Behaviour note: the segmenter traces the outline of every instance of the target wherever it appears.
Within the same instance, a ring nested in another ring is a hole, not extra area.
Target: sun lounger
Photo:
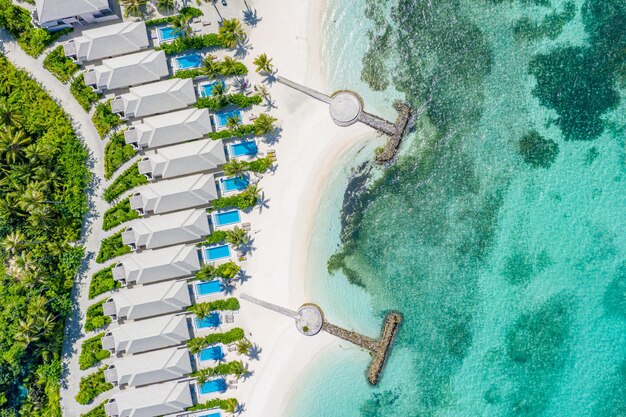
[[[251,230],[251,224],[248,222],[244,223],[242,223],[241,227],[242,225],[243,230],[247,231]]]
[[[260,179],[264,178],[263,177],[263,175],[257,172],[254,172],[254,176]]]
[[[202,22],[203,26],[207,26],[211,25],[211,21],[206,19],[202,20]]]
[[[237,349],[237,348],[236,344],[232,343],[228,345],[227,344],[227,348],[229,352],[236,351]]]

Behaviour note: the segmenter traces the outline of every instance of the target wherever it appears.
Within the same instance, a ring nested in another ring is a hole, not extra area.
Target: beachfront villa
[[[174,315],[164,316],[137,321],[128,322],[112,329],[102,338],[102,348],[108,350],[117,355],[122,354],[133,354],[155,350],[182,344],[191,338],[188,321],[185,315]]]
[[[125,289],[113,295],[103,304],[104,314],[109,316],[114,320],[134,320],[143,319],[160,315],[179,312],[191,305],[191,298],[188,285],[186,281],[168,281],[157,284],[129,289]]]
[[[210,229],[207,212],[203,209],[190,209],[192,210],[181,211],[168,214],[158,215],[136,220],[122,233],[122,239],[123,243],[131,247],[132,250],[159,248],[183,243],[196,242],[200,241],[210,234]]]
[[[93,29],[83,31],[81,36],[72,39],[63,44],[64,54],[78,64],[91,61],[103,59],[136,52],[148,48],[149,44],[146,27],[144,22],[127,22],[129,21]]]
[[[226,159],[223,142],[219,140],[204,139],[162,148],[148,153],[138,162],[138,168],[140,173],[147,176],[150,180],[173,178],[186,175],[213,170],[226,163]]]
[[[123,390],[113,396],[105,405],[105,412],[108,417],[132,417],[161,416],[183,411],[187,408],[192,406],[194,402],[192,396],[190,383],[187,381],[182,381],[178,382],[174,381],[138,388]]]
[[[171,79],[146,85],[130,88],[129,93],[118,96],[111,102],[111,108],[114,114],[118,114],[123,120],[148,116],[183,109],[196,102],[196,93],[191,79]]]
[[[146,51],[103,60],[101,65],[95,67],[88,70],[84,75],[85,84],[92,87],[94,91],[98,91],[113,90],[131,86],[153,82],[161,79],[169,75],[169,70],[166,60],[165,52],[161,51],[148,50]]]
[[[138,212],[142,215],[167,213],[175,211],[210,205],[210,202],[218,198],[218,194],[214,176],[211,174],[197,174],[180,178],[152,183],[142,187],[134,194],[130,198],[130,207]]]
[[[160,350],[129,356],[118,358],[105,371],[105,380],[117,386],[137,387],[169,381],[181,378],[188,375],[193,371],[190,353],[186,347],[173,347]]]
[[[68,28],[94,23],[104,22],[118,19],[118,16],[113,13],[113,8],[108,0],[35,0],[36,9],[33,13],[33,23],[38,26],[51,31],[56,31]]]
[[[177,144],[201,138],[212,131],[210,114],[207,109],[192,108],[156,116],[145,118],[142,123],[134,125],[124,132],[125,139],[126,143],[131,145],[136,149],[146,149]]]
[[[144,251],[140,253],[132,253],[123,258],[124,259],[115,265],[112,271],[114,279],[126,285],[138,285],[151,284],[163,281],[191,276],[201,268],[200,261],[197,249],[195,245],[179,245],[156,250]]]

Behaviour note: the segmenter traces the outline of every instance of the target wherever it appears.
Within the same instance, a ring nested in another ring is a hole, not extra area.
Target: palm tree
[[[212,311],[210,303],[201,303],[190,306],[190,311],[194,313],[198,318],[202,319],[210,315]]]
[[[23,194],[18,201],[18,205],[20,209],[27,213],[31,213],[39,207],[45,202],[45,197],[42,191],[33,187],[27,187],[26,191]]]
[[[255,135],[264,135],[272,132],[275,128],[274,123],[278,120],[266,113],[261,113],[254,121]]]
[[[11,127],[6,127],[0,134],[0,150],[4,155],[6,162],[14,164],[20,155],[23,148],[29,144],[33,140],[27,136],[25,132],[20,130],[15,130]]]
[[[241,378],[244,375],[248,373],[248,369],[244,365],[242,361],[233,361],[229,363],[230,367],[230,372],[235,376],[237,380]]]
[[[34,334],[37,330],[35,321],[33,317],[30,317],[25,320],[20,320],[20,328],[15,335],[15,339],[23,343],[27,346],[32,342],[36,340]]]
[[[120,0],[121,5],[124,7],[124,17],[135,16],[139,16],[143,14],[141,8],[147,4],[148,0]]]
[[[18,111],[14,105],[8,101],[6,97],[0,97],[0,125],[7,126],[21,126],[23,122],[24,118],[22,114]]]
[[[193,17],[187,14],[180,14],[173,17],[171,21],[172,25],[173,25],[177,32],[181,33],[186,36],[190,36],[192,34],[192,30],[190,24]]]
[[[256,72],[259,73],[263,72],[269,74],[273,72],[272,58],[268,58],[266,54],[262,53],[253,60],[253,64],[256,65]]]
[[[28,219],[29,224],[39,230],[47,230],[54,225],[53,212],[49,206],[39,206],[32,210]]]
[[[249,242],[249,237],[246,231],[236,226],[231,230],[227,231],[226,242],[232,244],[236,249],[243,245]]]
[[[24,149],[24,154],[32,164],[33,163],[44,161],[50,158],[51,154],[51,147],[47,146],[40,142],[36,142],[31,144]],[[41,166],[37,168],[47,171],[46,167]]]
[[[243,177],[243,173],[246,171],[247,165],[245,162],[237,160],[238,159],[234,159],[224,164],[223,169],[226,175],[233,177],[237,176],[239,177]]]
[[[234,18],[227,20],[223,20],[220,28],[219,29],[219,36],[225,43],[229,48],[234,48],[237,44],[241,42],[245,39],[246,33],[240,21]]]
[[[229,129],[235,129],[241,122],[241,117],[239,116],[232,116],[227,118],[227,122],[226,124]]]
[[[194,376],[198,382],[203,383],[207,382],[210,379],[218,375],[218,374],[215,368],[204,368],[206,369],[201,369],[195,372]]]
[[[14,254],[20,251],[23,247],[26,236],[22,232],[18,230],[14,230],[7,235],[4,239],[2,243],[3,248],[10,254]]]
[[[175,0],[157,0],[157,5],[158,9],[165,11],[170,12],[175,9]]]
[[[255,85],[254,89],[258,96],[260,96],[262,99],[267,100],[270,98],[270,94],[268,88],[263,84],[259,84],[261,85]]]
[[[244,338],[236,342],[237,353],[241,355],[247,355],[252,347],[252,343],[247,339]]]
[[[216,267],[211,264],[206,264],[201,267],[201,268],[195,275],[196,278],[203,281],[207,281],[212,280],[217,277],[217,271]]]
[[[201,69],[202,73],[209,78],[214,78],[218,73],[218,65],[216,62],[216,56],[211,54],[207,54],[203,60],[203,66]]]
[[[244,197],[249,199],[252,200],[258,200],[261,196],[261,191],[260,186],[259,188],[257,184],[250,184],[242,193]]]
[[[237,67],[238,61],[233,58],[229,56],[225,56],[223,61],[222,61],[220,65],[221,67],[221,71],[222,75],[227,76],[231,75],[235,72]]]

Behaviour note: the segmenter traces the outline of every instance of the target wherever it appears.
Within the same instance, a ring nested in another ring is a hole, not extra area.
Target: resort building
[[[115,265],[112,271],[114,279],[128,285],[140,285],[149,284],[166,280],[187,277],[191,276],[200,269],[201,266],[197,248],[193,245],[179,245],[166,248],[138,253],[133,253],[125,257],[122,261]]]
[[[192,108],[143,119],[143,123],[131,127],[127,130],[124,133],[126,143],[131,145],[136,149],[156,148],[157,147],[166,146],[201,138],[208,133],[212,131],[211,118],[208,109],[202,109]]]
[[[77,37],[66,42],[63,46],[65,55],[78,64],[85,62],[127,54],[139,51],[148,48],[149,44],[146,27],[144,22],[133,22],[128,21],[120,23],[106,26],[94,29],[83,31],[81,36]]]
[[[182,314],[178,315],[172,315],[125,323],[109,331],[102,339],[102,343],[103,349],[108,350],[115,354],[119,355],[123,353],[128,354],[133,354],[155,350],[178,345],[190,339],[190,333],[187,318]]]
[[[113,13],[109,0],[35,0],[36,9],[33,13],[33,21],[36,25],[41,27],[50,31],[57,31],[62,29],[94,23],[114,20],[119,17]]]
[[[115,359],[112,365],[104,372],[105,380],[115,385],[120,386],[136,387],[141,386],[169,381],[183,377],[192,373],[191,357],[187,348],[181,347],[174,347]]]
[[[146,249],[150,249],[192,242],[200,241],[210,234],[209,222],[206,210],[202,209],[192,209],[168,214],[160,215],[134,221],[132,226],[128,227],[122,234],[123,243],[130,246],[132,250]]]
[[[184,281],[171,281],[142,287],[138,287],[131,289],[124,289],[117,293],[112,295],[103,305],[104,314],[109,316],[114,320],[135,320],[153,317],[182,311],[187,307],[191,305],[191,298],[188,284]]]
[[[156,417],[184,411],[193,405],[193,401],[189,382],[183,381],[179,382],[173,381],[141,388],[130,389],[121,391],[113,396],[104,406],[107,417]]]
[[[151,179],[167,179],[215,169],[226,162],[224,146],[221,140],[204,139],[183,144],[162,148],[147,154],[138,163],[139,172]]]
[[[156,81],[169,75],[169,72],[164,51],[147,50],[133,54],[103,60],[101,65],[95,67],[88,70],[84,75],[85,84],[91,86],[95,91],[112,90]]]
[[[141,215],[154,214],[160,214],[202,206],[206,206],[212,201],[218,198],[216,183],[212,174],[198,174],[170,180],[152,183],[142,187],[135,194],[130,197],[130,208],[138,211]]]
[[[130,88],[130,92],[116,97],[111,103],[112,112],[119,115],[122,119],[137,118],[183,109],[197,101],[192,79],[172,79],[142,86]]]

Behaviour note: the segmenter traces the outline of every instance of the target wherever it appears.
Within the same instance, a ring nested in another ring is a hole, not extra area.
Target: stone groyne
[[[410,119],[413,111],[409,105],[397,99],[393,104],[394,109],[399,112],[394,124],[395,130],[393,134],[389,134],[389,140],[381,153],[377,154],[375,160],[379,163],[386,163],[392,160],[395,156],[398,148],[407,128]]]

